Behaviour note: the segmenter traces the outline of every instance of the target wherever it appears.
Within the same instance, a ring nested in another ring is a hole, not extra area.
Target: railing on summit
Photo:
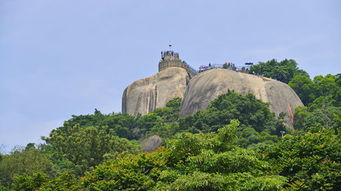
[[[178,58],[179,58],[179,54],[177,52],[171,51],[162,51],[161,53],[161,57],[162,59],[166,57],[167,56],[174,56]]]
[[[185,62],[183,62],[183,63],[188,71],[194,75],[195,75],[199,72],[193,68]]]
[[[207,65],[203,65],[199,67],[199,73],[202,72],[216,68],[229,69],[235,71],[246,71],[250,70],[250,69],[253,64],[252,62],[248,62],[243,66],[237,66],[234,64],[230,62],[227,62],[223,64],[211,64],[211,63]]]

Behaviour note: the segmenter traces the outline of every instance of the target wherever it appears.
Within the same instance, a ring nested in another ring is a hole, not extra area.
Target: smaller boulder
[[[154,151],[159,147],[162,145],[163,141],[161,137],[156,135],[154,135],[148,138],[143,141],[142,140],[141,147],[143,152],[150,152]]]

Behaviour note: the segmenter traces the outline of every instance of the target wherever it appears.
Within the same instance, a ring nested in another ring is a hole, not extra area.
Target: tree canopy
[[[258,62],[260,63],[252,66],[251,67],[249,72],[253,74],[260,75],[271,78],[287,83],[296,75],[303,75],[309,77],[308,73],[303,70],[298,68],[296,61],[291,59],[286,59],[279,62],[277,60],[273,59],[266,62]]]
[[[338,107],[341,106],[341,95],[340,74],[334,75],[329,74],[325,76],[316,76],[312,81],[309,77],[302,75],[297,75],[289,82],[289,86],[294,89],[294,90],[301,99],[303,103],[307,106],[311,104],[320,104],[316,107],[320,107],[324,104],[333,105]]]

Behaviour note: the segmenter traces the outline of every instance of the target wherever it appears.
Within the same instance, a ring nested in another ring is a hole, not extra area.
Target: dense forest
[[[229,190],[291,190],[341,190],[341,141],[339,132],[341,124],[341,74],[334,75],[318,76],[311,79],[307,72],[298,68],[295,60],[286,60],[280,61],[272,60],[252,66],[249,72],[255,74],[273,78],[289,84],[301,99],[305,106],[296,108],[294,112],[294,127],[291,128],[284,124],[283,115],[277,116],[269,110],[268,103],[263,103],[250,94],[243,96],[231,91],[212,101],[206,110],[198,112],[191,116],[179,117],[180,98],[174,98],[167,103],[165,108],[159,108],[146,115],[131,116],[127,114],[119,113],[104,114],[97,110],[93,114],[73,116],[60,127],[53,130],[48,137],[42,137],[44,144],[37,145],[31,142],[22,148],[17,148],[8,154],[0,153],[0,191],[14,190],[19,191],[63,191],[86,190],[96,191],[119,190],[181,190],[185,191],[198,190],[210,191]],[[163,139],[163,145],[153,152],[143,152],[141,146],[146,139],[156,134]]]

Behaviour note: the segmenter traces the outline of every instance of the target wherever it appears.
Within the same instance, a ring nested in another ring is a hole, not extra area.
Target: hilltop
[[[285,120],[288,125],[292,126],[293,111],[297,106],[304,106],[300,99],[292,89],[286,84],[277,80],[253,74],[247,73],[248,69],[243,68],[241,71],[236,71],[235,66],[229,67],[212,67],[214,66],[200,67],[206,69],[199,72],[190,67],[186,62],[180,60],[179,54],[173,51],[162,52],[161,60],[159,64],[159,72],[151,77],[135,81],[124,90],[122,101],[122,112],[134,115],[139,113],[144,115],[158,108],[164,107],[168,101],[176,97],[183,99],[180,110],[180,116],[192,115],[198,111],[206,109],[209,103],[220,95],[232,90],[242,95],[252,94],[258,99],[269,104],[269,109],[278,116],[283,112],[285,115]]]

